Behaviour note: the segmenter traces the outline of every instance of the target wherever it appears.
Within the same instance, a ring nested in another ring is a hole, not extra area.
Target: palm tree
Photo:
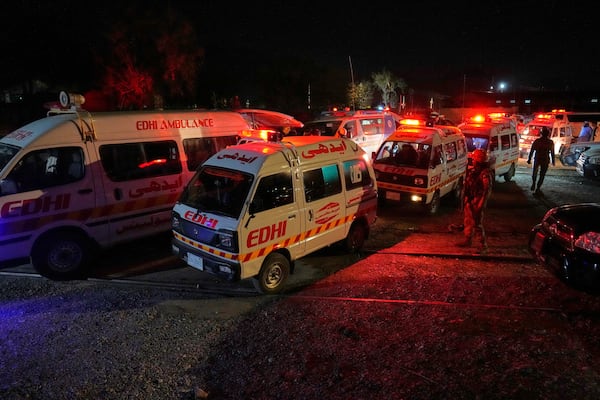
[[[372,79],[374,84],[381,92],[383,102],[385,106],[392,108],[397,107],[398,97],[397,89],[403,94],[407,87],[407,83],[401,78],[394,77],[388,70],[384,69],[383,71],[372,74]]]

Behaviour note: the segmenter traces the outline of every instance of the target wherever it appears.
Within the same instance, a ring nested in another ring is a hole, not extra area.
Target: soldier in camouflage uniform
[[[465,240],[456,244],[461,247],[470,247],[476,230],[480,231],[481,238],[482,252],[487,251],[487,242],[485,232],[483,225],[484,211],[491,192],[494,178],[487,162],[487,155],[484,150],[478,149],[472,153],[472,165],[467,171],[463,192],[464,234]]]

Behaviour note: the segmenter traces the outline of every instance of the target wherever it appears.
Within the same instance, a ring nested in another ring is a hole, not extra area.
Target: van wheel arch
[[[31,257],[31,262],[36,271],[46,278],[54,280],[63,280],[80,279],[84,278],[96,248],[95,244],[83,230],[75,229],[59,229],[46,232],[37,238],[32,248]]]
[[[359,251],[363,247],[365,242],[368,237],[369,233],[369,229],[367,223],[362,219],[358,219],[353,222],[343,243],[345,250],[350,253],[354,253]]]
[[[441,199],[439,190],[436,190],[433,195],[431,202],[425,205],[427,212],[431,215],[437,214],[439,210],[441,202]]]
[[[514,176],[516,172],[516,167],[514,163],[511,163],[511,165],[509,169],[503,176],[505,182],[510,182],[511,180]]]
[[[281,292],[292,270],[292,264],[289,257],[279,252],[273,252],[267,256],[263,262],[259,274],[252,278],[252,282],[255,288],[259,293],[271,295]]]

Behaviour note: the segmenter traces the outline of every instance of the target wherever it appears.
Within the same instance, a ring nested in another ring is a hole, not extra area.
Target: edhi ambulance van
[[[173,209],[172,225],[173,233],[173,252],[190,266],[232,282],[250,278],[259,293],[272,294],[281,291],[297,259],[332,244],[341,243],[350,251],[355,251],[363,245],[376,218],[377,200],[377,186],[373,170],[366,154],[356,143],[349,139],[312,136],[290,136],[279,142],[253,141],[224,149],[207,160],[190,181]]]
[[[198,166],[210,156],[230,144],[234,144],[248,125],[239,113],[224,111],[158,111],[90,113],[82,109],[83,97],[62,92],[60,98],[61,108],[49,112],[51,116],[29,123],[0,139],[0,265],[13,265],[31,262],[37,271],[48,278],[69,279],[84,276],[96,250],[161,232],[169,232],[172,207]]]
[[[378,150],[382,142],[391,134],[396,130],[400,117],[396,114],[389,111],[365,110],[352,111],[346,110],[344,111],[325,111],[317,118],[312,121],[305,123],[301,131],[305,135],[314,135],[334,137],[344,137],[352,140],[361,146],[365,152],[369,155]]]
[[[383,204],[389,201],[406,204],[413,203],[421,205],[429,214],[437,214],[442,196],[452,194],[457,201],[460,199],[468,162],[465,137],[456,126],[429,126],[425,120],[407,119],[401,122],[400,128],[387,138],[377,153],[373,155],[373,167],[375,171],[378,187],[379,202]]]
[[[506,182],[509,182],[515,174],[518,163],[519,155],[519,138],[515,128],[511,124],[506,121],[500,122],[494,122],[493,120],[482,115],[476,115],[468,120],[470,121],[457,125],[465,137],[469,157],[475,149],[482,149],[487,153],[489,164],[494,176],[502,176]]]

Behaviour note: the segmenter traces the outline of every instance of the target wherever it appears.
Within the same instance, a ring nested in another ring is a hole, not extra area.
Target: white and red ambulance
[[[313,136],[291,136],[280,142],[255,141],[226,148],[208,159],[190,181],[172,212],[173,252],[192,267],[215,275],[225,280],[234,281],[250,278],[260,293],[271,294],[281,291],[298,258],[335,243],[343,243],[349,251],[355,251],[363,245],[376,218],[377,198],[377,186],[373,169],[364,150],[350,139]]]
[[[94,250],[161,232],[169,232],[172,207],[198,166],[210,156],[228,145],[235,144],[238,138],[249,126],[239,113],[224,111],[166,111],[90,113],[81,108],[83,97],[70,95],[63,92],[61,96],[61,108],[50,112],[48,117],[27,124],[0,139],[0,266],[30,263],[43,275],[55,279],[68,279],[81,277],[93,259]]]
[[[373,167],[376,174],[379,191],[379,203],[383,204],[388,201],[400,204],[418,204],[431,215],[438,212],[441,200],[445,195],[453,195],[456,200],[460,199],[468,163],[467,150],[464,136],[456,126],[444,125],[432,125],[425,120],[415,119],[403,119],[398,129],[384,141],[377,153],[373,153]]]

